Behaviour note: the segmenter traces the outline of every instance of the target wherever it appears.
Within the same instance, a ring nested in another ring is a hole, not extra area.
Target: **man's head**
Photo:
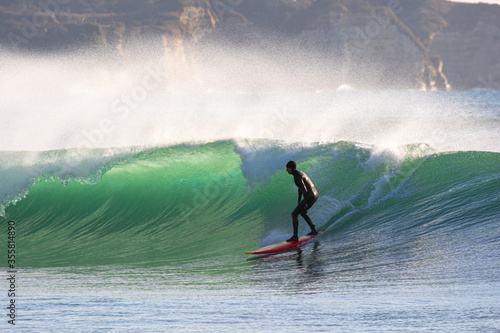
[[[296,170],[296,162],[294,161],[289,161],[286,165],[286,169],[289,174],[293,174],[291,173]]]

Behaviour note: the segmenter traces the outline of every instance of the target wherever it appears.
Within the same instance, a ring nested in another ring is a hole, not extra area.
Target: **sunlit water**
[[[16,326],[8,324],[7,259],[0,262],[2,269],[0,328],[24,332],[389,332],[500,332],[500,104],[500,92],[485,90],[454,92],[328,90],[280,89],[288,77],[273,77],[272,89],[255,89],[263,76],[252,77],[250,87],[233,80],[239,71],[221,71],[214,65],[200,68],[196,89],[172,89],[169,72],[157,64],[162,57],[117,62],[94,55],[64,55],[57,57],[4,55],[0,68],[5,75],[0,81],[0,114],[3,126],[0,136],[0,213],[2,220],[0,251],[7,251],[7,220],[16,222]],[[327,231],[314,242],[292,251],[267,257],[252,258],[243,252],[287,238],[291,230],[290,214],[296,201],[296,188],[283,169],[287,160],[295,158],[316,184],[321,197],[310,212],[314,222]],[[231,64],[240,69],[244,64],[233,55]],[[263,68],[279,66],[275,58]]]

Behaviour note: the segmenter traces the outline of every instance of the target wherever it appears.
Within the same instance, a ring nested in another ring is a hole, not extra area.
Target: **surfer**
[[[293,236],[286,242],[291,242],[298,241],[298,216],[301,215],[307,223],[311,229],[309,236],[318,234],[310,218],[307,214],[307,210],[315,203],[318,197],[318,193],[313,183],[305,173],[296,169],[296,162],[290,160],[286,165],[286,169],[288,173],[294,176],[294,181],[298,189],[298,205],[292,213],[293,229]],[[304,199],[301,199],[303,195]]]

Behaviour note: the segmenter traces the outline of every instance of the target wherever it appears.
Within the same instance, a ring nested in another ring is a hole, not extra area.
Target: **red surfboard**
[[[270,254],[278,253],[298,246],[308,242],[322,234],[324,232],[319,232],[318,235],[308,236],[301,236],[298,241],[292,242],[286,242],[286,241],[271,245],[257,249],[258,250],[244,252],[247,254],[253,254],[257,255]]]

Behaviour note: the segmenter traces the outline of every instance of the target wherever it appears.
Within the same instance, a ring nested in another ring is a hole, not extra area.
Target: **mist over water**
[[[495,91],[457,92],[382,91],[357,90],[348,78],[342,77],[338,62],[329,64],[309,52],[298,50],[283,54],[283,48],[273,52],[243,47],[200,47],[194,55],[170,51],[158,51],[157,45],[143,43],[132,47],[121,57],[102,51],[76,51],[57,54],[22,54],[3,53],[0,62],[0,115],[3,125],[0,135],[0,151],[18,150],[37,151],[54,149],[147,146],[161,146],[189,142],[208,142],[227,139],[263,139],[300,143],[350,141],[390,150],[411,143],[425,143],[438,151],[457,150],[476,150],[499,151],[498,98],[491,98]],[[482,102],[486,107],[477,109]]]

